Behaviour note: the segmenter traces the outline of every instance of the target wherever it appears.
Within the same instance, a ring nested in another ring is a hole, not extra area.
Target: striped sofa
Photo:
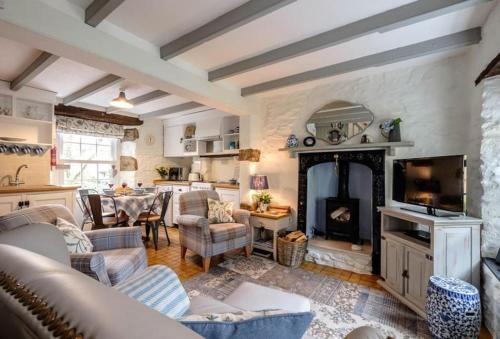
[[[140,227],[124,227],[118,228],[103,229],[85,232],[93,245],[93,252],[82,254],[70,254],[71,267],[95,279],[108,286],[113,286],[126,279],[135,273],[142,272],[147,266],[147,255],[142,240]],[[0,232],[6,232],[25,225],[40,223],[47,223],[55,225],[58,217],[76,225],[76,222],[71,212],[65,207],[61,205],[44,205],[31,208],[18,210],[0,217]]]
[[[251,234],[251,230],[249,222],[250,212],[245,210],[234,209],[233,212],[234,223],[230,223],[210,224],[207,218],[208,212],[208,205],[207,198],[219,200],[218,193],[214,191],[203,190],[184,193],[179,197],[180,211],[180,215],[177,220],[179,227],[181,250],[181,258],[184,259],[187,248],[203,257],[203,265],[206,273],[209,269],[211,257],[231,250],[240,248],[244,249],[247,256],[250,255]]]

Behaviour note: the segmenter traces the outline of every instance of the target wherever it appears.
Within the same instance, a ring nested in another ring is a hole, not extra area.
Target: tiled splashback
[[[28,185],[45,185],[50,183],[50,152],[47,152],[40,156],[21,155],[13,154],[0,154],[0,186],[8,185],[9,180],[8,175],[14,177],[17,169],[20,165],[24,164],[28,165],[28,168],[23,169],[19,178]]]

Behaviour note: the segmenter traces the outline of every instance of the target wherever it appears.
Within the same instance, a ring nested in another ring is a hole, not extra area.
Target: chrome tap
[[[16,172],[15,179],[13,182],[12,180],[8,183],[12,186],[18,186],[22,184],[24,184],[24,182],[19,179],[19,175],[21,170],[24,168],[28,168],[29,167],[25,164],[24,164],[20,166],[19,166]]]

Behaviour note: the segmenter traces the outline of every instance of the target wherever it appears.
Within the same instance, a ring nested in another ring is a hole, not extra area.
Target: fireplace
[[[349,192],[349,163],[345,161],[338,161],[338,154],[335,158],[337,163],[338,183],[338,191],[336,197],[330,197],[326,199],[325,207],[325,239],[334,238],[345,238],[354,243],[359,243],[359,199],[351,199]]]
[[[365,205],[363,211],[371,211],[367,220],[371,220],[371,271],[375,274],[380,274],[380,256],[381,246],[380,229],[381,219],[377,208],[385,205],[385,151],[381,150],[366,151],[306,153],[299,154],[299,183],[297,221],[298,229],[306,233],[308,229],[307,225],[308,211],[308,170],[317,165],[328,163],[333,163],[332,170],[336,168],[338,179],[338,189],[330,192],[330,195],[323,196],[324,207],[325,233],[327,239],[341,237],[353,243],[358,243],[360,231],[360,213],[366,218],[366,213],[361,213],[361,202],[349,196],[349,164],[356,163],[368,167],[371,171],[371,187],[367,188],[371,197],[369,205],[366,205],[366,197],[363,201]],[[353,172],[352,176],[358,173],[358,179],[354,178],[353,184],[359,182],[359,172]],[[317,202],[311,200],[310,205],[317,206]]]

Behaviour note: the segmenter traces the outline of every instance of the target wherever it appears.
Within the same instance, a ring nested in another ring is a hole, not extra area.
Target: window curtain
[[[72,134],[87,135],[97,137],[109,137],[120,138],[120,139],[124,137],[124,130],[123,126],[115,124],[96,121],[76,118],[57,115],[56,118],[56,128],[57,132],[64,133]]]

